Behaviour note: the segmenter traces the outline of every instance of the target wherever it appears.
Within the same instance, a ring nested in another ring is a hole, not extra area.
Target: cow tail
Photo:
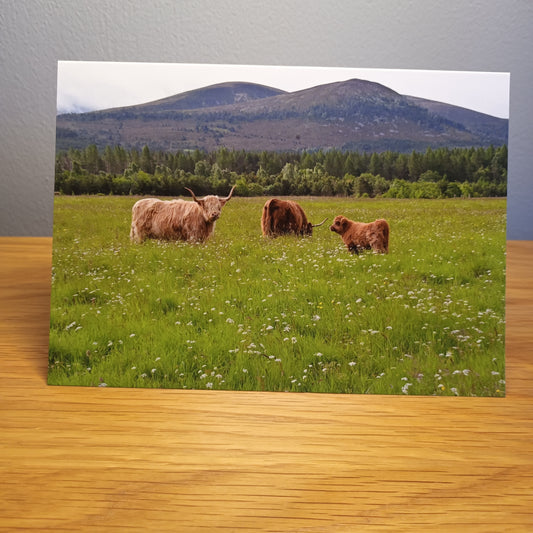
[[[273,205],[273,201],[269,200],[263,207],[262,226],[262,231],[264,235],[272,235],[274,231],[274,227],[273,210],[274,212]]]
[[[263,207],[263,210],[261,222],[261,227],[263,235],[269,235],[271,232],[271,222],[269,214],[269,209],[270,201],[267,201]]]
[[[388,254],[389,248],[389,237],[390,229],[389,225],[387,221],[383,220],[383,231],[385,247],[385,250]]]
[[[270,234],[274,234],[275,230],[275,223],[274,212],[276,209],[274,202],[270,201],[268,205],[268,212],[269,230]]]

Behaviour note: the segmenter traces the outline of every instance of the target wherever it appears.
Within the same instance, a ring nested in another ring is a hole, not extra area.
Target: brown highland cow
[[[321,223],[313,225],[307,219],[305,212],[299,204],[293,201],[287,200],[282,200],[274,198],[266,202],[263,208],[261,223],[262,235],[274,237],[285,234],[308,235],[312,235],[313,227],[317,227],[323,224],[327,219],[324,219]]]
[[[339,234],[350,252],[357,253],[361,250],[368,249],[382,253],[388,253],[389,237],[390,228],[386,220],[380,219],[370,223],[354,222],[341,215],[335,217],[333,224],[329,228]]]

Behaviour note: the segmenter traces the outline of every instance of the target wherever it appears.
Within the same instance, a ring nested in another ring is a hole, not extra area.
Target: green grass
[[[150,241],[138,246],[129,242],[130,213],[135,197],[55,197],[53,280],[50,339],[49,384],[106,386],[395,394],[503,396],[505,392],[504,369],[505,199],[411,200],[304,198],[299,200],[313,223],[341,214],[363,222],[385,217],[391,225],[390,254],[348,254],[338,235],[330,231],[328,223],[316,229],[313,237],[264,239],[259,228],[263,198],[233,198],[224,209],[211,240],[199,245]]]

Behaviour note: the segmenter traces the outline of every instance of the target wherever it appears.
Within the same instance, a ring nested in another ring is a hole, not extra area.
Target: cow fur
[[[179,240],[193,242],[203,242],[211,236],[214,230],[216,221],[220,216],[222,208],[232,196],[235,187],[233,187],[228,197],[224,198],[211,195],[198,200],[189,188],[194,201],[186,201],[181,199],[165,201],[154,198],[141,199],[135,203],[132,209],[132,220],[130,234],[132,242],[141,243],[147,238],[167,240]]]
[[[286,234],[307,235],[312,235],[313,227],[318,226],[324,223],[326,219],[319,224],[314,225],[309,222],[304,211],[300,205],[294,201],[282,200],[274,198],[267,201],[263,208],[261,223],[261,227],[263,236],[267,236],[274,237]]]
[[[357,253],[361,250],[368,249],[382,253],[388,253],[389,247],[389,236],[390,230],[389,225],[385,219],[379,219],[370,223],[354,222],[341,215],[334,218],[333,224],[330,226],[330,230],[339,234],[350,252]]]

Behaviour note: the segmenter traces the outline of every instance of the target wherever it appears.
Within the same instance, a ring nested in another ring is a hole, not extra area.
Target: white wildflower
[[[411,385],[412,387],[412,383],[407,382],[402,388],[402,393],[407,395],[408,394],[408,390]]]

